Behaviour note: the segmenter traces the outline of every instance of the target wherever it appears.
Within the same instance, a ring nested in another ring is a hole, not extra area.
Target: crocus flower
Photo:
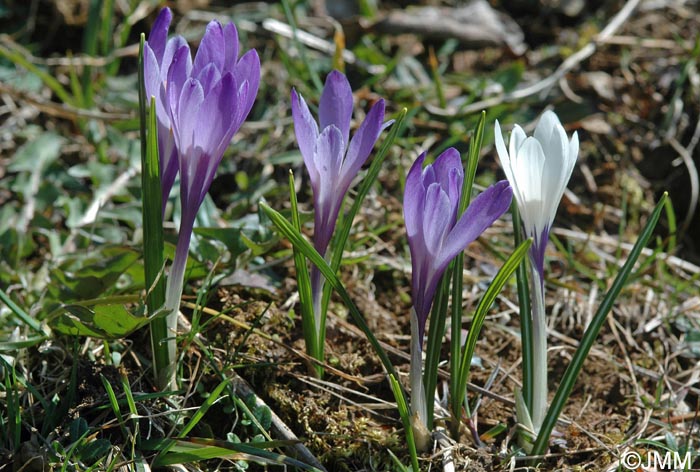
[[[166,104],[167,82],[168,74],[174,55],[180,49],[185,47],[188,51],[187,55],[189,59],[189,46],[182,36],[177,36],[167,39],[168,31],[172,18],[172,14],[169,8],[163,8],[155,21],[144,47],[144,74],[146,94],[148,98],[155,97],[158,134],[159,159],[163,209],[164,209],[178,170],[177,152],[175,146],[174,138],[171,128],[169,111]]]
[[[565,131],[555,113],[547,110],[541,117],[534,131],[534,136],[528,138],[520,126],[514,125],[507,151],[498,121],[496,121],[495,139],[498,155],[507,178],[513,188],[525,231],[528,237],[532,237],[531,257],[538,271],[543,274],[544,254],[550,231],[557,209],[573,170],[577,158],[579,146],[578,137],[576,131],[569,142]]]
[[[545,417],[547,408],[547,341],[544,294],[544,255],[550,232],[557,209],[573,170],[578,155],[579,145],[577,133],[570,140],[555,113],[547,110],[541,117],[534,131],[534,136],[527,137],[522,128],[515,124],[507,150],[498,121],[496,121],[495,140],[497,151],[507,179],[512,185],[526,235],[534,240],[530,250],[531,269],[532,325],[532,404],[529,411],[523,407],[519,408],[519,416],[528,415],[530,417],[519,418],[520,422],[532,429],[531,433],[537,434]]]
[[[180,177],[180,195],[182,212],[175,256],[168,278],[165,307],[169,312],[168,327],[174,334],[190,241],[197,212],[213,180],[217,168],[229,143],[251,110],[258,89],[260,77],[260,64],[256,50],[250,50],[239,59],[237,30],[232,23],[222,27],[216,20],[208,24],[193,63],[188,47],[179,47],[174,54],[160,96],[169,115],[170,124],[177,154],[177,160]]]
[[[426,154],[424,153],[415,161],[406,178],[404,200],[404,215],[412,262],[412,293],[413,303],[419,322],[419,338],[423,338],[425,326],[439,280],[451,260],[479,236],[509,208],[513,192],[507,181],[501,181],[488,188],[473,200],[465,212],[458,219],[457,214],[464,176],[460,155],[456,149],[448,148],[433,163],[422,168]]]
[[[313,194],[315,219],[314,232],[314,246],[321,255],[325,254],[333,232],[343,199],[352,181],[367,159],[383,127],[385,105],[382,99],[375,103],[352,138],[349,138],[353,106],[353,98],[351,88],[347,79],[341,72],[334,70],[327,77],[319,105],[319,117],[320,127],[312,115],[303,97],[293,89],[291,93],[293,118],[297,140],[305,165],[309,173]]]
[[[512,190],[507,181],[498,182],[476,197],[461,216],[457,215],[464,177],[460,154],[453,148],[448,148],[433,163],[423,168],[426,153],[421,154],[410,169],[406,179],[404,198],[404,216],[412,263],[412,290],[413,308],[411,316],[411,403],[414,433],[426,432],[427,414],[422,376],[422,349],[425,327],[439,280],[450,262],[508,209],[512,198]]]
[[[346,77],[340,72],[334,70],[327,77],[319,105],[319,124],[313,117],[303,97],[293,89],[291,93],[293,119],[298,144],[306,167],[308,171],[313,192],[314,212],[314,232],[313,241],[316,250],[325,257],[345,194],[353,180],[367,159],[384,127],[383,123],[385,106],[381,99],[373,105],[352,138],[350,138],[350,126],[353,110],[353,98],[350,85]],[[323,283],[318,270],[314,265],[311,271],[311,279],[316,328],[321,330],[321,303]]]

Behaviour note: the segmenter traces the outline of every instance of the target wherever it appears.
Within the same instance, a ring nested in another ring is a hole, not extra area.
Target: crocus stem
[[[315,326],[317,335],[317,339],[321,340],[322,318],[323,289],[325,280],[316,266],[312,266],[310,273],[310,277],[312,294],[313,305]]]
[[[412,309],[410,318],[411,334],[411,349],[410,370],[409,377],[411,389],[411,405],[412,425],[418,450],[424,450],[427,446],[430,435],[427,429],[427,411],[426,398],[422,375],[422,344],[423,340],[419,338],[418,318],[414,308]]]
[[[532,389],[533,393],[531,415],[534,428],[537,435],[544,419],[547,407],[547,399],[548,395],[547,386],[547,339],[544,297],[544,279],[543,275],[535,267],[533,263],[531,268],[532,282],[532,332],[533,340],[532,344],[533,350],[533,384]]]
[[[175,255],[168,277],[164,307],[167,312],[166,316],[168,331],[168,340],[161,340],[158,349],[167,349],[169,363],[165,366],[155,366],[158,370],[156,378],[161,389],[177,389],[176,374],[176,366],[177,352],[176,343],[177,323],[187,261],[189,248],[194,222],[194,216],[183,214]]]

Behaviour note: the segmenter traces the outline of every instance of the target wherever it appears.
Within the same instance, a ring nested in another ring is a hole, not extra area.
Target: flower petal
[[[317,140],[314,155],[315,164],[319,174],[319,182],[313,187],[315,208],[314,245],[320,254],[324,256],[333,233],[340,208],[346,189],[340,189],[338,183],[340,170],[345,149],[340,130],[335,125],[330,125],[322,131]]]
[[[422,230],[424,234],[425,245],[431,256],[440,253],[444,240],[452,224],[451,217],[453,213],[448,196],[439,183],[431,183],[427,189],[425,198],[425,202],[422,221]]]
[[[438,156],[432,166],[435,173],[435,179],[446,192],[457,183],[457,193],[456,200],[458,202],[463,180],[463,170],[460,153],[454,148],[448,148]],[[450,201],[455,201],[453,190],[449,190],[448,196],[450,197]]]
[[[260,80],[260,61],[257,52],[253,49],[244,54],[234,67],[234,75],[239,87],[239,104],[236,128],[237,130],[245,120],[250,112],[258,92]]]
[[[518,150],[522,145],[527,137],[526,133],[524,131],[520,126],[516,124],[513,128],[511,134],[509,146],[509,151],[511,159],[514,159],[517,154]]]
[[[405,224],[409,243],[415,238],[419,237],[422,241],[422,232],[420,232],[420,223],[425,201],[425,194],[426,190],[423,185],[422,173],[423,173],[422,166],[427,154],[424,151],[415,161],[409,171],[406,178],[403,202],[403,208]]]
[[[215,164],[209,166],[208,174],[213,178],[214,172],[225,150],[228,146],[236,130],[232,125],[233,119],[236,115],[238,102],[236,94],[237,87],[235,79],[231,73],[226,73],[212,88],[204,98],[197,121],[197,130],[195,134],[196,145],[204,149],[206,154],[211,156]]]
[[[315,148],[319,133],[318,126],[302,96],[293,89],[291,93],[292,109],[292,113],[295,133],[298,145],[311,179],[311,183],[315,186],[319,180],[319,173],[316,167],[314,156]]]
[[[194,78],[198,80],[203,90],[205,95],[208,95],[210,91],[221,79],[221,73],[219,69],[212,63],[203,67]]]
[[[518,151],[517,158],[514,162],[513,171],[518,183],[516,189],[519,208],[527,234],[531,236],[541,231],[549,220],[549,215],[545,213],[544,207],[547,196],[543,195],[543,177],[545,161],[545,157],[539,141],[532,137],[528,137]]]
[[[379,100],[370,110],[365,119],[353,136],[350,142],[341,173],[343,182],[347,182],[347,186],[352,181],[368,158],[376,142],[383,127],[382,124],[384,117],[385,105],[383,100]]]
[[[172,19],[172,13],[170,9],[166,7],[161,10],[153,24],[153,25],[148,37],[148,43],[159,63],[160,63],[163,57],[165,49],[169,27]]]
[[[320,129],[323,129],[330,125],[335,125],[341,132],[341,136],[346,147],[349,140],[349,132],[353,109],[353,99],[351,87],[345,75],[334,69],[327,77],[320,100],[319,107],[319,119]]]
[[[174,54],[171,65],[168,70],[167,81],[162,85],[161,92],[161,97],[164,104],[168,104],[170,119],[171,123],[173,123],[175,115],[180,115],[178,110],[181,95],[184,84],[188,81],[192,67],[190,51],[188,46],[183,46]],[[176,141],[179,140],[178,136],[178,132],[173,124],[173,129]]]
[[[513,194],[512,189],[507,181],[503,180],[489,187],[475,198],[448,234],[436,259],[435,265],[439,272],[443,271],[454,257],[482,234],[497,219],[509,208]]]
[[[563,128],[559,119],[553,111],[547,109],[541,116],[537,124],[533,135],[541,144],[549,142],[552,138],[552,135],[557,128]]]
[[[508,151],[505,143],[499,121],[496,119],[494,134],[495,140],[495,144],[500,163],[503,169],[507,179],[512,185],[516,185],[516,181],[513,174],[512,167],[511,156]]]
[[[452,215],[451,224],[454,224],[456,214],[461,196],[464,176],[464,171],[462,165],[461,156],[455,148],[448,148],[437,158],[433,166],[436,168],[436,177],[440,183],[441,187],[446,191],[450,201],[450,206],[452,209]]]
[[[146,95],[147,107],[151,97],[155,97],[158,105],[159,99],[159,92],[162,80],[161,79],[161,70],[155,53],[147,42],[146,44],[145,42],[143,54],[144,82]]]
[[[195,146],[195,133],[198,129],[199,111],[204,98],[203,90],[199,82],[194,79],[189,79],[184,85],[175,109],[171,116],[171,121],[178,149],[180,156],[194,152]]]
[[[223,27],[223,33],[225,49],[225,58],[222,72],[229,71],[234,71],[238,59],[239,45],[238,36],[236,26],[231,22]]]
[[[220,23],[213,19],[207,26],[203,37],[198,48],[193,65],[194,75],[198,76],[200,71],[209,64],[214,64],[220,70],[224,70],[226,47],[223,29]]]

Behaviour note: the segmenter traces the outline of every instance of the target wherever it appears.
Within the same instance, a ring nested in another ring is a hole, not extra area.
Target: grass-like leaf
[[[451,397],[451,406],[453,418],[453,430],[459,421],[462,406],[466,393],[471,362],[479,335],[486,316],[489,310],[506,283],[520,264],[530,247],[532,240],[528,239],[519,245],[499,270],[481,299],[475,311],[462,353],[454,389],[450,391]]]
[[[522,396],[525,404],[529,410],[532,404],[533,388],[533,357],[532,334],[532,322],[529,290],[528,281],[528,259],[524,258],[516,271],[517,289],[519,305],[519,312],[521,332],[522,363],[523,383]],[[519,246],[523,240],[520,214],[517,206],[517,202],[513,200],[511,207],[515,245]]]
[[[440,281],[434,298],[429,321],[429,327],[426,345],[426,351],[423,379],[425,391],[425,400],[427,417],[426,426],[430,432],[433,429],[434,415],[434,401],[438,375],[438,370],[442,348],[442,341],[444,336],[448,309],[451,275],[455,266],[455,261],[452,261],[443,275]]]
[[[0,301],[6,304],[9,309],[28,326],[38,333],[44,336],[48,336],[48,331],[42,326],[40,322],[28,314],[16,304],[12,300],[1,288],[0,291]]]
[[[310,277],[306,259],[301,251],[294,245],[293,250],[294,261],[297,274],[297,283],[300,300],[300,307],[302,319],[303,333],[308,354],[322,363],[324,359],[325,325],[325,319],[321,320],[321,329],[318,333],[316,329],[315,316],[320,316],[325,317],[322,313],[314,314],[313,299]],[[292,223],[296,231],[301,233],[301,225],[295,189],[293,172],[289,171],[289,184],[291,208]],[[323,372],[321,365],[316,365],[315,368],[317,376],[322,376]]]
[[[626,283],[632,271],[637,260],[651,237],[665,205],[669,194],[664,193],[654,209],[629,255],[591,321],[563,377],[545,417],[532,449],[532,455],[537,456],[542,455],[546,451],[550,436],[555,424],[569,397],[587,356],[599,332],[623,287]]]
[[[125,438],[129,436],[124,420],[124,418],[121,412],[117,398],[113,388],[108,379],[104,375],[100,374],[100,378],[103,385],[107,394],[109,403],[116,417],[123,435]]]
[[[224,389],[228,386],[230,380],[226,379],[219,383],[209,394],[205,400],[189,421],[181,431],[178,436],[182,438],[186,437],[189,433],[201,420],[209,409],[219,398]]]
[[[411,420],[411,413],[400,385],[398,381],[393,374],[389,374],[389,379],[390,385],[396,401],[399,414],[401,418],[404,429],[413,470],[416,472],[420,470],[418,463],[418,455]]]
[[[279,232],[291,242],[293,246],[303,253],[305,257],[318,267],[320,271],[332,288],[336,290],[339,295],[348,308],[351,316],[356,325],[363,331],[388,373],[397,375],[392,363],[376,338],[369,328],[362,315],[357,308],[336,274],[324,259],[306,239],[280,213],[270,207],[265,202],[260,202],[259,205],[277,228]]]
[[[171,440],[165,439],[144,441],[146,449],[161,451],[161,455],[154,461],[153,466],[164,466],[173,464],[194,462],[213,459],[243,460],[260,462],[271,465],[285,465],[314,472],[320,472],[319,469],[287,456],[262,449],[284,446],[285,442],[281,441],[246,443],[234,443],[226,441],[215,441],[202,438],[191,438],[187,440]],[[166,455],[162,451],[170,451]]]
[[[139,108],[141,124],[142,204],[143,237],[144,243],[144,268],[147,293],[146,302],[149,314],[155,314],[165,303],[165,281],[160,274],[164,263],[163,255],[164,247],[162,217],[162,196],[160,179],[157,134],[157,128],[154,99],[146,96],[145,87],[143,54],[145,37],[142,33],[140,38],[139,61]],[[166,374],[175,360],[175,353],[169,353],[168,343],[164,342],[168,337],[167,320],[162,317],[154,318],[151,324],[151,338],[156,382],[162,385],[169,382],[170,376]]]
[[[450,393],[455,392],[459,387],[459,373],[462,368],[460,352],[461,348],[462,302],[464,253],[460,252],[446,274],[446,278],[452,280],[451,332],[453,337],[453,341],[450,346]],[[486,118],[486,114],[482,111],[470,142],[461,196],[457,213],[460,217],[470,204],[473,185],[483,140]],[[459,425],[457,421],[453,421],[451,432],[453,436],[458,437],[458,431]],[[452,413],[454,418],[460,418],[461,406],[459,410]]]

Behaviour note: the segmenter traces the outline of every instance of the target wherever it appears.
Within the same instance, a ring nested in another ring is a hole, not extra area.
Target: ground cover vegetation
[[[261,2],[41,1],[0,4],[0,463],[3,470],[434,470],[691,470],[699,467],[700,275],[697,161],[700,154],[700,22],[697,1],[578,1],[450,2]]]

